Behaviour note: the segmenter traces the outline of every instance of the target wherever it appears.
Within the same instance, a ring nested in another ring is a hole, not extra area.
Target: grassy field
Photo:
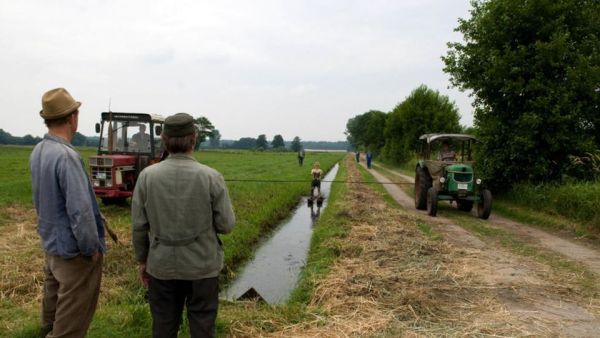
[[[269,232],[296,204],[300,196],[309,192],[310,163],[320,161],[323,168],[327,170],[345,155],[340,153],[307,153],[304,167],[298,167],[295,153],[235,152],[200,152],[195,154],[199,161],[220,171],[227,179],[248,179],[307,180],[307,183],[263,183],[229,182],[228,185],[238,221],[235,230],[229,235],[223,237],[226,265],[223,276],[225,282],[234,275],[240,264],[252,255],[258,240]],[[38,326],[39,299],[41,291],[41,270],[43,258],[35,228],[35,216],[31,201],[31,187],[28,168],[29,147],[0,147],[0,154],[4,165],[0,170],[0,188],[3,192],[0,199],[0,268],[3,272],[0,278],[0,336],[35,337]],[[121,244],[110,243],[110,250],[105,261],[103,283],[100,305],[90,331],[89,337],[146,337],[151,323],[147,305],[144,300],[144,292],[137,279],[130,241],[130,216],[128,207],[102,206],[103,211],[121,239]],[[226,331],[230,319],[219,317],[219,332]],[[84,159],[94,153],[94,149],[80,149]]]

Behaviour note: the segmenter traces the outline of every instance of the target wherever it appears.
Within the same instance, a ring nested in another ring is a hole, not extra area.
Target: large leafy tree
[[[211,122],[205,117],[202,116],[195,119],[194,120],[198,128],[198,137],[196,142],[195,149],[198,150],[200,146],[200,144],[206,141],[206,138],[210,136],[213,132],[215,128]]]
[[[220,146],[221,135],[219,130],[215,128],[209,136],[209,144],[211,148],[219,148]]]
[[[292,141],[290,146],[291,150],[295,152],[299,152],[302,148],[302,145],[300,137],[296,136]]]
[[[285,148],[285,144],[282,135],[278,134],[279,135],[275,135],[271,143],[272,147],[276,149],[278,149]]]
[[[388,161],[401,163],[409,160],[417,149],[420,135],[428,133],[452,133],[461,131],[459,112],[455,104],[446,96],[425,86],[421,85],[411,92],[407,98],[396,106],[388,116],[385,128],[385,145],[382,153]]]
[[[259,135],[256,141],[256,148],[264,150],[268,148],[268,143],[267,138],[265,134],[260,134],[262,135]]]
[[[347,138],[350,143],[356,149],[363,148],[377,153],[383,146],[385,142],[383,132],[386,122],[387,114],[383,112],[375,110],[371,110],[367,112],[356,116],[348,120],[346,127],[346,132]]]
[[[464,42],[449,43],[449,53],[443,58],[446,72],[450,74],[452,83],[460,89],[473,91],[476,123],[479,131],[479,165],[497,188],[506,187],[517,181],[542,181],[559,179],[566,168],[568,154],[577,154],[598,146],[600,141],[600,2],[596,0],[490,0],[472,2],[471,18],[460,20],[456,31],[462,33]]]

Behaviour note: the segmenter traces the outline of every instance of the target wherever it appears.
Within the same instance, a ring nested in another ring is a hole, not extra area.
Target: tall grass
[[[600,202],[600,181],[593,182],[577,182],[561,184],[545,184],[541,185],[521,184],[515,185],[510,192],[501,196],[502,199],[510,203],[540,211],[553,215],[559,215],[572,220],[594,227],[595,230],[600,231],[600,214],[599,210]]]

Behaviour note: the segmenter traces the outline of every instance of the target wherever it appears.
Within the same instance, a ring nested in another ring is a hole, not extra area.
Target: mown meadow
[[[194,154],[199,161],[220,171],[227,180],[306,180],[306,182],[282,183],[248,182],[230,181],[228,186],[236,214],[237,222],[235,230],[229,235],[222,236],[225,248],[225,267],[221,279],[224,284],[233,277],[241,264],[251,257],[260,239],[268,235],[281,219],[285,218],[297,203],[301,195],[308,194],[310,187],[310,165],[317,160],[327,171],[346,154],[340,153],[308,152],[303,167],[298,165],[295,153],[218,151],[208,152],[201,151]],[[0,336],[36,337],[39,326],[39,303],[41,294],[43,254],[35,228],[35,214],[31,200],[31,186],[28,167],[28,158],[32,147],[18,147],[2,146],[0,150],[0,156],[3,164],[0,169],[0,262]],[[139,283],[130,240],[130,218],[128,206],[100,206],[119,236],[120,244],[109,242],[109,252],[105,259],[102,291],[98,309],[88,337],[144,337],[149,335],[151,321],[144,290]],[[231,319],[220,316],[218,322],[219,333],[225,332]],[[84,159],[95,153],[94,149],[85,148],[79,149]]]

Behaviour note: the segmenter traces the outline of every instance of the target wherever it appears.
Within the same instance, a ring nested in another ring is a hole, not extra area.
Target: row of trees
[[[456,105],[446,97],[422,84],[413,91],[405,100],[400,103],[389,113],[373,110],[356,116],[347,121],[346,134],[349,142],[354,148],[372,152],[377,155],[381,155],[384,160],[394,163],[403,163],[414,157],[419,136],[426,133],[441,132],[460,132],[462,129],[459,123],[459,114]]]
[[[549,0],[531,1],[509,0],[473,0],[470,19],[460,19],[456,31],[463,34],[463,42],[448,43],[449,51],[442,58],[453,85],[462,90],[470,91],[474,100],[474,132],[478,137],[476,157],[479,170],[496,190],[508,189],[516,182],[537,183],[562,180],[567,175],[582,178],[598,176],[587,173],[571,174],[573,159],[590,158],[590,154],[597,154],[600,144],[600,2],[585,0]],[[409,160],[420,133],[459,131],[458,110],[448,99],[422,86],[418,88],[389,114],[371,111],[349,120],[347,126],[348,140],[356,147],[366,148],[382,154],[384,159],[395,162],[403,162]]]
[[[293,139],[288,150],[286,147],[285,142],[282,135],[278,134],[273,137],[272,141],[269,142],[265,134],[260,134],[257,138],[247,137],[240,138],[239,140],[233,142],[228,148],[241,149],[250,149],[263,150],[272,149],[278,151],[284,151],[289,150],[297,152],[302,148],[302,144],[301,139],[297,136]]]
[[[0,144],[11,145],[35,145],[43,139],[41,137],[35,136],[28,134],[22,137],[14,136],[7,132],[0,128]],[[74,136],[71,143],[76,146],[98,146],[99,137],[87,137],[78,132]]]

